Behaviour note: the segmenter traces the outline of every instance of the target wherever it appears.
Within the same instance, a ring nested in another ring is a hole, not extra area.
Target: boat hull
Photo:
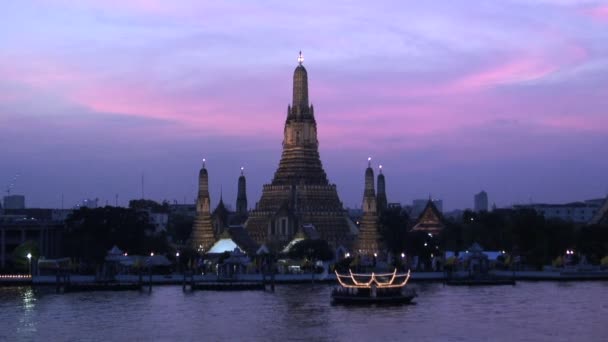
[[[366,297],[360,296],[338,295],[332,295],[332,304],[347,304],[358,305],[381,304],[391,305],[398,304],[410,304],[416,295],[415,294],[406,295],[385,297]]]

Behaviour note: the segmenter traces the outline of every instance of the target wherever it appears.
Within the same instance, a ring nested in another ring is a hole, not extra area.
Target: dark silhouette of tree
[[[409,218],[406,212],[401,210],[401,208],[387,208],[380,217],[380,234],[382,238],[384,246],[395,256],[399,255],[406,251],[406,243],[408,230]]]
[[[289,257],[294,258],[312,258],[316,260],[321,260],[326,261],[334,259],[334,253],[327,241],[319,239],[304,239],[294,244],[289,252]]]
[[[108,250],[115,245],[130,254],[147,255],[151,252],[160,253],[168,252],[169,248],[165,235],[153,235],[154,227],[149,223],[147,213],[130,208],[113,207],[107,206],[102,208],[81,208],[73,212],[66,221],[66,232],[63,237],[64,251],[68,256],[78,258],[86,262],[97,264],[102,263]]]

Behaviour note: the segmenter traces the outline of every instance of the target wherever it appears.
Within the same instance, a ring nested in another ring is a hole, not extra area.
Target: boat
[[[409,304],[416,295],[415,291],[406,287],[407,283],[410,278],[410,270],[406,273],[398,273],[396,268],[392,273],[369,273],[361,274],[353,273],[350,269],[348,274],[342,274],[335,272],[338,284],[333,290],[331,294],[332,302],[335,304]]]

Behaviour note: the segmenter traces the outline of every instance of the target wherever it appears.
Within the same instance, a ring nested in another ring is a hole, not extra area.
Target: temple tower
[[[362,205],[363,215],[360,221],[359,233],[355,248],[355,252],[361,255],[366,255],[371,256],[375,253],[380,253],[379,242],[380,238],[378,230],[378,221],[376,195],[374,189],[374,178],[373,171],[371,167],[371,157],[368,160],[368,166],[365,172],[365,186]]]
[[[240,176],[238,180],[238,188],[236,204],[236,211],[237,215],[243,216],[247,216],[247,206],[246,183],[246,179],[244,175],[244,169],[245,168],[241,167],[241,172]]]
[[[303,58],[301,52],[293,76],[293,94],[292,103],[288,106],[285,124],[281,158],[271,183],[263,186],[261,198],[249,215],[246,227],[250,235],[257,243],[278,246],[289,241],[304,224],[312,224],[322,238],[334,246],[341,244],[347,245],[356,231],[350,222],[337,193],[336,186],[329,183],[321,162],[318,149],[317,128],[313,106],[309,104],[307,71],[303,65]]]
[[[200,252],[208,251],[215,242],[214,232],[210,212],[210,198],[208,188],[208,173],[205,164],[205,159],[203,159],[203,165],[199,173],[199,188],[196,207],[196,214],[191,235],[191,246]]]
[[[382,215],[382,214],[386,209],[388,204],[387,203],[387,199],[385,185],[385,177],[382,172],[382,165],[379,165],[379,173],[377,179],[377,189],[378,187],[376,203],[377,201],[377,211],[378,215]]]

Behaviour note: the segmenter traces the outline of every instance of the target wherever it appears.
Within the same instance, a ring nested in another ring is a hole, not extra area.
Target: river
[[[183,292],[180,286],[156,286],[150,292],[95,292],[56,294],[53,288],[8,287],[0,288],[0,340],[9,341],[324,341],[605,341],[608,335],[608,282],[520,282],[515,286],[477,287],[450,287],[438,283],[412,284],[419,292],[414,305],[401,306],[359,307],[331,306],[329,298],[331,287],[327,285],[278,285],[275,293],[256,291],[230,292]]]

